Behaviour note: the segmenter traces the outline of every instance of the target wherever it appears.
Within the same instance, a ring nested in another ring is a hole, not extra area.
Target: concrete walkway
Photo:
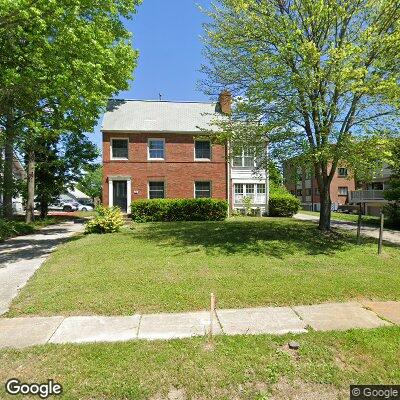
[[[28,280],[57,246],[66,241],[74,234],[83,230],[83,224],[81,223],[72,221],[56,225],[49,226],[40,230],[38,233],[12,238],[0,244],[0,315],[4,314],[8,309],[13,298],[17,295],[19,290],[25,285]]]
[[[395,244],[400,245],[400,231],[392,230],[384,228],[384,232],[383,239],[388,242]],[[352,222],[333,220],[331,222],[331,226],[337,228],[353,231],[357,231],[357,224]],[[368,226],[362,225],[361,235],[365,236],[378,239],[379,237],[379,228]],[[306,221],[311,221],[316,222],[320,219],[318,216],[299,213],[294,216],[295,219]]]
[[[211,317],[211,313],[205,311],[184,313],[168,314],[138,315],[115,317],[94,316],[5,318],[0,318],[0,348],[12,347],[17,348],[49,343],[69,343],[114,342],[142,339],[149,340],[164,340],[209,335],[211,328],[214,335],[271,334],[306,333],[309,328],[319,331],[344,330],[355,328],[374,328],[396,324],[400,325],[400,302],[369,302],[362,303],[355,302],[341,303],[329,303],[306,306],[217,310]]]

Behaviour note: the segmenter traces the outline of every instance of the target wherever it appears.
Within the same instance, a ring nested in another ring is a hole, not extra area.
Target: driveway
[[[76,221],[73,221],[47,227],[34,234],[12,238],[0,244],[0,315],[4,314],[8,310],[13,298],[17,296],[18,292],[41,265],[52,251],[59,245],[75,234],[83,231],[83,224]]]
[[[400,231],[392,230],[388,229],[384,229],[383,239],[388,242],[395,244],[400,245]],[[331,226],[337,228],[353,231],[357,231],[357,224],[352,222],[333,220],[331,222]],[[362,225],[361,234],[365,236],[378,239],[379,237],[379,228],[368,226]],[[294,218],[300,220],[318,222],[319,218],[318,216],[311,215],[299,213],[294,216]]]

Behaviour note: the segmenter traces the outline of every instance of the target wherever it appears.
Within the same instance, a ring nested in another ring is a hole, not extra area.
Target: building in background
[[[298,166],[289,160],[284,165],[284,183],[288,191],[297,197],[300,201],[303,209],[311,211],[320,211],[320,195],[315,175],[311,167]],[[356,186],[355,179],[351,177],[346,167],[338,167],[335,172],[330,189],[330,193],[332,204],[332,210],[335,211],[342,207],[350,204],[350,193],[355,191]]]
[[[384,190],[389,188],[389,180],[392,174],[392,172],[388,165],[384,165],[383,169],[375,174],[374,178],[369,183],[362,183],[358,186],[362,188],[351,192],[349,200],[350,204],[357,205],[362,204],[362,209],[364,214],[378,216],[384,205],[388,203],[388,201],[384,199]]]

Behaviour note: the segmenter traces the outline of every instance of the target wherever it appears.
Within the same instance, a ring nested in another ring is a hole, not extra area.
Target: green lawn
[[[120,233],[105,235],[90,235],[78,238],[60,247],[38,271],[12,304],[9,316],[30,315],[58,315],[101,314],[106,315],[197,310],[208,309],[210,292],[217,293],[220,308],[304,304],[364,298],[400,300],[399,247],[386,245],[382,256],[378,256],[375,240],[364,239],[363,245],[356,245],[354,235],[350,233],[320,234],[315,224],[291,219],[236,218],[223,222],[192,222],[136,224]]]
[[[332,212],[331,216],[332,220],[342,221],[346,221],[357,223],[358,221],[358,215],[356,214],[349,214],[337,212]],[[363,225],[374,226],[380,226],[380,217],[370,216],[366,215],[362,215],[362,223]],[[318,212],[302,210],[301,209],[300,213],[309,215],[318,216],[319,218],[320,213]]]
[[[186,339],[167,342],[145,342],[141,341],[113,344],[69,345],[49,345],[21,350],[0,350],[0,381],[4,382],[11,377],[16,377],[25,382],[44,382],[51,378],[63,386],[64,398],[74,400],[104,399],[165,400],[169,399],[236,400],[290,400],[295,398],[299,400],[349,399],[349,384],[398,384],[400,380],[400,327],[390,327],[371,330],[357,330],[345,332],[311,333],[295,336],[246,336]],[[298,352],[288,351],[286,343],[293,338],[299,341],[301,347]],[[0,385],[0,398],[26,398],[6,396],[2,385]]]

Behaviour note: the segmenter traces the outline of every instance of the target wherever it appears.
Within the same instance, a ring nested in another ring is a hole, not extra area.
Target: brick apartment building
[[[301,167],[292,167],[289,160],[284,167],[284,179],[286,188],[299,199],[304,209],[311,211],[320,211],[320,198],[317,181],[311,168]],[[332,209],[337,210],[339,206],[348,205],[350,202],[351,193],[355,191],[356,187],[355,179],[350,177],[348,169],[345,167],[338,167],[335,172],[331,185],[330,193],[332,204]]]
[[[213,143],[205,137],[202,129],[212,129],[211,121],[230,113],[232,99],[228,92],[222,92],[218,103],[116,100],[110,102],[103,121],[102,131],[103,135],[103,164],[104,168],[103,187],[103,204],[111,206],[119,206],[123,211],[128,212],[130,203],[137,199],[170,198],[194,198],[207,197],[228,200],[232,208],[242,208],[244,194],[253,197],[254,207],[265,204],[265,175],[254,177],[253,172],[255,159],[244,152],[233,159],[232,166],[228,160],[226,146]]]

